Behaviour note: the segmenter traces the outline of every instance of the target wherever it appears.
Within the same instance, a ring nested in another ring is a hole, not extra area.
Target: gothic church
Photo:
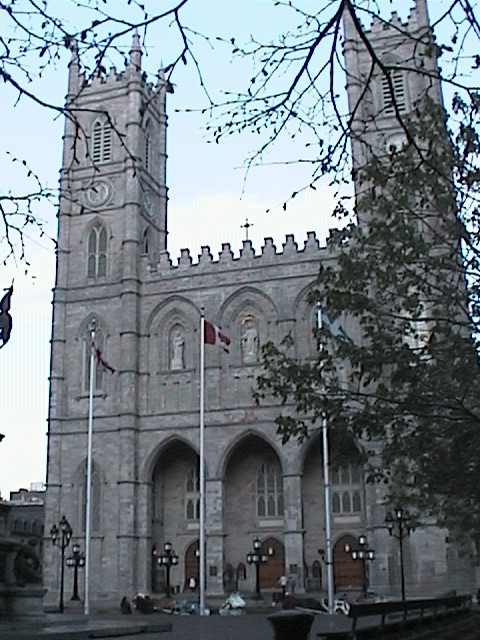
[[[269,559],[260,569],[261,589],[277,589],[280,575],[293,576],[298,591],[325,591],[325,514],[320,433],[301,444],[293,440],[283,446],[273,423],[279,407],[265,402],[256,407],[251,392],[260,369],[260,347],[269,340],[278,342],[291,331],[298,357],[308,359],[315,355],[315,310],[306,302],[321,262],[335,261],[335,255],[310,232],[300,244],[290,235],[280,249],[268,238],[258,254],[247,239],[236,259],[227,242],[216,260],[206,246],[196,261],[186,249],[175,264],[167,251],[166,102],[169,85],[161,77],[155,86],[148,83],[141,69],[142,50],[135,36],[126,70],[84,81],[75,52],[70,63],[67,102],[81,124],[82,136],[68,119],[65,128],[52,341],[47,490],[44,530],[48,531],[65,513],[82,548],[85,542],[86,464],[90,374],[90,327],[95,321],[97,345],[116,372],[113,376],[98,367],[95,376],[94,405],[90,591],[92,602],[118,605],[123,595],[163,593],[167,575],[157,560],[168,540],[179,558],[169,575],[172,587],[185,591],[193,577],[198,585],[199,503],[199,437],[200,313],[230,336],[230,353],[211,347],[205,350],[206,591],[213,598],[233,588],[247,594],[255,589],[255,569],[245,559],[257,537]],[[368,586],[372,591],[399,595],[398,541],[388,535],[381,486],[366,484],[361,466],[353,451],[348,464],[332,470],[331,505],[335,591],[362,590],[365,585],[364,567],[345,550],[364,533],[377,556],[368,566]],[[444,531],[431,527],[415,531],[405,541],[405,574],[409,595],[474,589],[474,574]],[[405,25],[394,14],[389,25],[374,21],[368,34],[373,45],[388,62],[414,60],[413,41],[404,39],[399,26],[415,35],[428,33],[427,0],[418,0]],[[375,126],[364,133],[377,144],[390,143],[400,135],[388,94],[380,79],[374,80],[366,108],[375,113]],[[367,55],[345,20],[345,57],[350,105],[358,100],[369,66]],[[413,69],[394,71],[395,93],[405,112],[425,89],[425,78]],[[45,545],[44,574],[47,604],[56,602],[60,577],[60,553],[50,545]],[[361,162],[361,146],[353,145],[354,162]],[[436,97],[442,99],[437,82]]]

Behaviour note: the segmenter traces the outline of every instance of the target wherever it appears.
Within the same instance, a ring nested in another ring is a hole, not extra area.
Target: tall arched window
[[[190,468],[189,472],[187,474],[185,484],[185,516],[187,521],[199,521],[200,499],[200,489],[198,471],[196,466]]]
[[[84,334],[82,342],[82,390],[84,393],[88,393],[90,389],[90,373],[92,344],[91,337],[91,331],[88,329]],[[101,392],[104,387],[105,373],[104,369],[95,357],[94,376],[94,392]],[[95,333],[95,345],[103,355],[105,341],[103,332],[100,327],[97,326]]]
[[[147,227],[144,232],[143,236],[142,247],[142,254],[144,254],[148,255],[150,252],[152,247],[151,232],[151,228]]]
[[[331,478],[332,494],[332,512],[335,514],[354,514],[362,512],[362,476],[361,469],[358,465],[348,464],[336,468],[332,470]]]
[[[101,529],[101,485],[99,472],[92,463],[91,492],[91,533],[99,533]],[[78,485],[78,521],[78,531],[82,533],[86,531],[87,487],[87,465],[85,463]]]
[[[280,465],[277,460],[271,460],[261,464],[257,473],[257,516],[260,518],[273,518],[283,516],[284,511],[283,488],[283,484]]]
[[[110,161],[112,158],[112,127],[106,115],[103,114],[94,121],[92,128],[91,145],[92,143],[91,156],[94,163],[100,163]]]
[[[87,277],[91,279],[98,279],[106,277],[107,263],[107,233],[105,228],[101,223],[97,223],[89,232],[87,242]]]

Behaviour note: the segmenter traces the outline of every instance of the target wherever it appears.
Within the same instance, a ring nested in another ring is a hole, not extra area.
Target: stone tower
[[[116,568],[108,566],[108,573],[131,593],[134,581],[130,570],[133,552],[135,506],[137,499],[135,443],[138,411],[139,291],[142,273],[139,269],[140,255],[152,260],[166,249],[167,203],[166,172],[166,93],[168,88],[160,71],[156,86],[147,83],[141,68],[142,55],[138,35],[135,34],[125,70],[121,74],[112,69],[108,75],[101,71],[89,80],[81,71],[75,49],[70,63],[67,102],[68,115],[65,130],[58,230],[58,252],[53,325],[48,461],[48,489],[46,509],[46,528],[58,522],[70,502],[79,510],[85,494],[83,480],[76,486],[65,486],[65,472],[72,472],[72,455],[78,446],[85,451],[85,417],[88,413],[88,332],[93,319],[96,323],[98,347],[105,353],[116,354],[114,365],[118,372],[114,379],[99,368],[96,373],[95,414],[103,417],[109,437],[110,461],[118,470],[118,510],[108,515],[108,526],[118,533],[109,544],[115,545]],[[95,533],[97,512],[102,506],[97,504],[93,519],[92,566],[109,563]],[[51,549],[45,565],[46,585],[56,581],[58,553]],[[79,535],[83,516],[75,524],[74,532]],[[83,466],[76,470],[77,478],[84,478]],[[97,449],[94,462],[98,466],[101,454]]]
[[[359,35],[351,15],[345,10],[344,17],[344,51],[349,109],[352,119],[352,157],[357,197],[363,191],[359,181],[359,171],[367,159],[373,155],[380,158],[388,153],[390,147],[400,147],[407,138],[403,127],[403,119],[411,113],[415,106],[427,96],[435,102],[442,103],[441,89],[438,73],[436,51],[428,17],[426,0],[416,0],[407,20],[403,23],[394,10],[388,22],[375,17],[370,27],[365,33],[373,51],[373,56]]]

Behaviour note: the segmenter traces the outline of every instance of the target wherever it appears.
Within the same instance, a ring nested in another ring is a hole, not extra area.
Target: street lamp
[[[164,553],[159,555],[157,558],[157,563],[161,566],[166,567],[166,594],[168,598],[170,595],[170,570],[171,566],[178,565],[178,555],[173,551],[171,542],[164,542]]]
[[[256,598],[261,600],[260,587],[260,565],[264,564],[268,561],[269,555],[273,555],[274,551],[272,547],[268,549],[268,555],[265,553],[261,553],[261,543],[260,538],[256,537],[253,542],[253,552],[248,553],[246,557],[248,565],[254,564],[256,572],[256,585],[255,589],[256,593]]]
[[[358,546],[356,549],[352,549],[349,544],[345,544],[345,551],[351,554],[352,560],[360,560],[363,564],[363,585],[364,595],[366,598],[368,585],[367,576],[367,562],[375,560],[375,550],[368,548],[367,540],[366,536],[363,534],[358,537]]]
[[[84,554],[80,552],[80,546],[78,543],[74,543],[72,546],[73,555],[68,557],[66,562],[68,567],[74,569],[74,575],[73,592],[71,600],[80,600],[78,593],[78,567],[85,567],[85,558]]]
[[[72,535],[72,529],[64,514],[58,525],[54,524],[51,529],[50,533],[53,545],[59,544],[61,551],[61,572],[60,595],[60,601],[59,605],[60,613],[63,613],[64,609],[64,568],[65,548],[69,545]]]
[[[399,542],[401,574],[401,589],[402,601],[405,601],[405,584],[404,567],[403,544],[403,540],[411,531],[409,524],[410,520],[410,516],[409,512],[401,507],[397,507],[392,511],[387,513],[385,520],[385,523],[390,535],[396,538]]]

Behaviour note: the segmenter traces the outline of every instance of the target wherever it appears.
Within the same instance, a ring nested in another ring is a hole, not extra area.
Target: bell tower
[[[93,404],[96,424],[93,441],[94,494],[101,492],[102,498],[92,505],[91,566],[102,566],[102,577],[95,582],[92,598],[99,598],[111,583],[121,585],[126,593],[134,593],[138,586],[135,559],[138,525],[135,506],[138,502],[136,442],[139,425],[139,354],[142,287],[148,277],[148,263],[154,264],[166,247],[167,223],[166,149],[166,94],[171,89],[161,69],[154,84],[149,83],[141,68],[142,54],[139,38],[135,32],[125,69],[121,71],[100,69],[89,79],[81,70],[77,48],[73,49],[69,72],[58,222],[58,242],[51,357],[47,488],[45,522],[48,529],[66,514],[80,543],[85,532],[85,474],[90,378],[89,358],[92,320],[96,327],[96,345],[116,373],[112,376],[98,366],[95,375]],[[48,548],[44,582],[53,595],[58,577],[58,555]],[[102,545],[109,547],[109,559],[103,558]],[[115,504],[118,508],[107,513],[103,507]]]
[[[408,116],[419,102],[427,96],[441,105],[442,99],[434,40],[429,24],[426,0],[417,0],[404,23],[394,10],[389,20],[374,18],[370,27],[364,31],[370,50],[360,36],[352,15],[346,10],[343,17],[344,37],[344,51],[349,109],[351,115],[352,153],[356,192],[359,193],[358,172],[372,154],[381,158],[393,147],[401,146],[407,138],[401,121]]]

